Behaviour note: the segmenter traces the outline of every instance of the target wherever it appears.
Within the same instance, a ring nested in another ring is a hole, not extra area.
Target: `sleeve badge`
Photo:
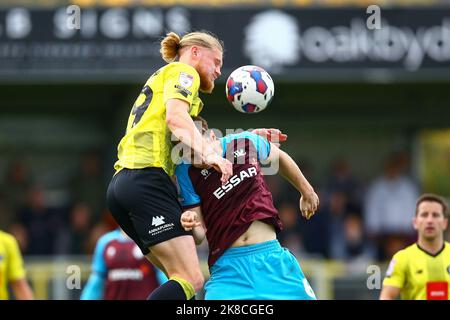
[[[181,72],[179,77],[179,81],[182,86],[186,88],[188,88],[192,86],[194,78],[193,76],[184,72]]]

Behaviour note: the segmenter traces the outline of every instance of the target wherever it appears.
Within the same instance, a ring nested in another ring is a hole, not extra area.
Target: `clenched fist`
[[[319,205],[319,199],[318,195],[314,192],[312,192],[301,196],[300,201],[300,209],[302,213],[302,216],[306,218],[306,219],[310,219],[315,213]]]
[[[186,231],[190,231],[194,228],[200,226],[201,226],[201,222],[199,221],[197,213],[194,211],[186,211],[182,213],[180,220],[183,227]]]

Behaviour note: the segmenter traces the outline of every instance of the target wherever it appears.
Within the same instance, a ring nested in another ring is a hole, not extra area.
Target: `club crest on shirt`
[[[246,155],[246,153],[244,149],[239,149],[235,151],[234,150],[234,154],[235,158],[241,157],[245,155]]]
[[[111,246],[109,247],[108,248],[106,252],[106,255],[111,258],[112,257],[116,254],[116,248]]]
[[[450,273],[450,264],[447,268],[447,271],[449,275]]]
[[[205,180],[206,179],[207,179],[211,173],[208,169],[202,169],[200,173],[201,173]]]
[[[185,88],[188,88],[192,86],[194,78],[193,76],[188,74],[184,72],[181,72],[179,77],[179,81],[181,85]]]

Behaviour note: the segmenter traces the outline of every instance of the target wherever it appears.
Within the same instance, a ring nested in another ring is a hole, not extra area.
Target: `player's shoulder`
[[[242,140],[245,144],[247,140],[249,145],[249,146],[255,150],[259,153],[258,159],[262,158],[263,159],[267,158],[267,157],[270,152],[270,145],[268,141],[259,135],[249,131],[244,131],[244,132],[232,134],[226,136],[220,139],[221,144],[224,152],[225,153],[231,143],[236,139],[238,146],[239,144],[242,146]]]
[[[182,160],[177,166],[176,164],[175,171],[175,175],[178,176],[186,174],[191,166],[191,164],[184,160]]]
[[[260,136],[250,131],[244,131],[237,133],[229,134],[220,139],[223,142],[227,144],[234,140],[247,139],[253,142],[254,142],[259,139],[260,139]]]
[[[449,258],[450,256],[450,242],[445,241],[444,244],[444,248],[443,250],[444,254],[448,256]]]
[[[413,244],[405,248],[400,250],[396,253],[394,254],[393,259],[400,260],[406,260],[412,257],[412,256],[416,256],[420,251],[420,249],[418,248],[416,243]]]
[[[188,64],[180,62],[171,62],[165,66],[161,68],[161,69],[167,73],[182,72],[188,73],[188,74],[199,78],[199,75],[196,69]]]
[[[1,241],[7,245],[13,244],[17,242],[15,238],[12,234],[5,232],[1,230],[0,231],[0,241]]]

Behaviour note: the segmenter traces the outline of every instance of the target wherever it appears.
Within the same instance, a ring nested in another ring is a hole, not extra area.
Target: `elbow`
[[[182,132],[179,131],[183,129],[185,125],[184,125],[181,114],[176,112],[171,112],[166,114],[166,124],[169,130],[173,133],[178,137]]]

